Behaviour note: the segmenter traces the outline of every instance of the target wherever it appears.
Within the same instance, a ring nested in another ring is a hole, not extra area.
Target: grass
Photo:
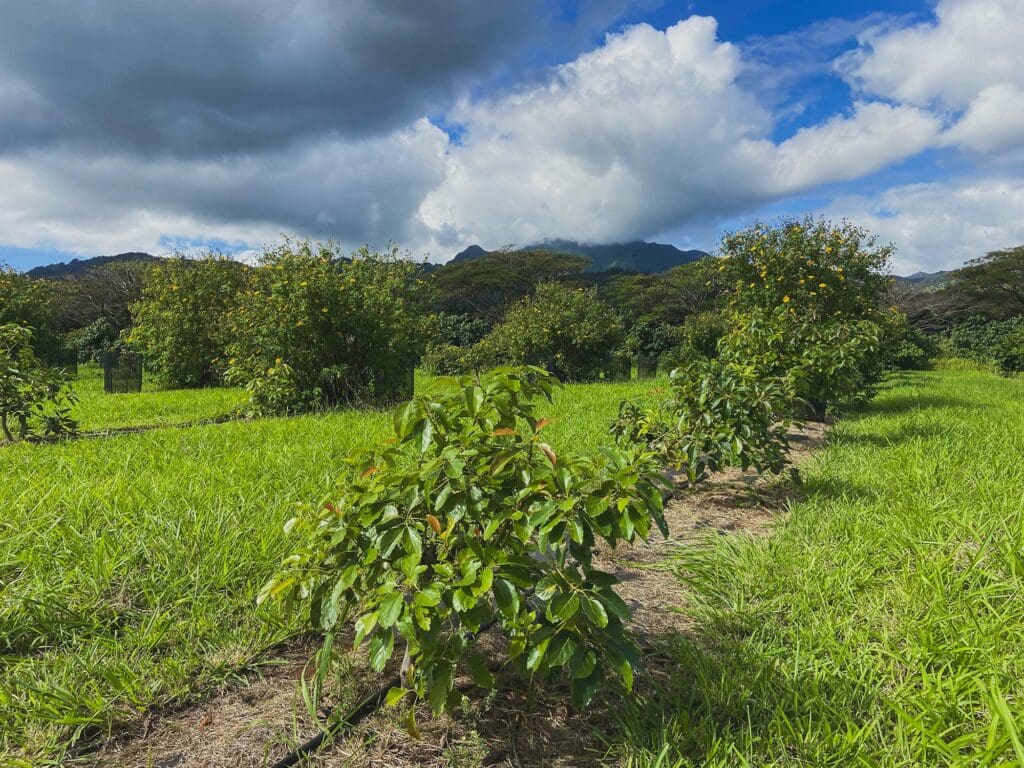
[[[294,633],[294,629],[255,612],[255,595],[288,548],[281,529],[295,502],[319,500],[331,491],[342,456],[388,437],[390,417],[384,412],[352,411],[317,416],[238,422],[78,440],[60,444],[22,444],[0,448],[0,507],[5,511],[0,526],[0,756],[59,760],[67,745],[142,719],[147,710],[201,694],[238,671],[269,646]],[[110,396],[90,392],[89,374],[79,381],[85,429],[166,419],[168,423],[215,415],[232,393],[214,390]],[[560,392],[548,414],[555,419],[545,432],[553,447],[593,445],[604,438],[621,398],[648,393],[655,384],[649,382],[573,385]],[[439,386],[423,379],[423,388]]]
[[[937,371],[906,376],[886,386],[866,413],[841,421],[830,433],[829,446],[805,472],[806,498],[792,504],[791,514],[768,540],[720,538],[681,554],[676,564],[696,593],[692,611],[700,626],[695,637],[667,639],[673,679],[621,710],[615,744],[623,764],[633,767],[728,766],[1024,766],[1024,461],[1024,382],[976,372]]]
[[[231,413],[237,409],[244,399],[244,391],[237,388],[213,388],[197,390],[179,390],[161,389],[148,377],[144,378],[142,392],[133,394],[104,394],[102,369],[95,365],[81,365],[78,376],[71,381],[72,388],[79,400],[71,415],[78,420],[81,431],[90,431],[139,426],[165,426],[214,419]]]

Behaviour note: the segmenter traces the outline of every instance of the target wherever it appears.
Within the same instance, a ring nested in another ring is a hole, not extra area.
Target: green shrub
[[[439,343],[459,347],[470,347],[483,339],[492,328],[492,324],[483,318],[467,314],[440,312],[434,318],[436,328],[432,331]]]
[[[535,294],[525,298],[510,308],[505,318],[478,346],[476,359],[486,367],[496,364],[533,365],[544,367],[563,380],[572,381],[595,379],[611,366],[616,352],[623,340],[622,327],[614,311],[600,300],[595,289],[568,286],[558,283],[545,283],[538,286]]]
[[[1004,374],[1016,372],[1024,369],[1024,364],[1021,360],[1020,341],[1024,325],[1024,316],[1013,317],[1005,320],[993,320],[981,315],[974,315],[957,322],[946,334],[942,343],[944,356],[967,358],[983,365],[991,365]]]
[[[781,308],[774,311],[757,310],[736,315],[733,330],[720,344],[720,355],[724,360],[751,367],[759,376],[787,380],[794,394],[794,407],[797,414],[805,413],[816,419],[822,419],[828,410],[859,405],[871,397],[873,385],[881,378],[884,364],[880,351],[880,325],[869,320],[813,320],[790,309]]]
[[[63,348],[58,329],[58,318],[55,288],[49,281],[34,279],[0,263],[0,325],[15,324],[31,329],[34,353],[45,360]]]
[[[75,400],[61,371],[44,365],[36,356],[32,347],[33,335],[29,328],[11,323],[0,325],[0,431],[7,440],[23,439],[39,431],[46,435],[72,434],[77,430],[77,424],[70,416],[70,409]]]
[[[687,318],[675,332],[676,345],[661,357],[663,367],[670,368],[683,367],[700,360],[711,359],[717,356],[720,341],[729,330],[729,323],[726,314],[720,311],[709,311],[700,313]]]
[[[336,636],[351,625],[355,647],[366,647],[373,670],[381,671],[403,643],[402,684],[387,697],[391,704],[407,698],[427,700],[435,713],[453,710],[463,697],[453,684],[462,669],[479,685],[489,689],[496,684],[482,656],[472,650],[475,633],[494,622],[505,635],[511,668],[524,676],[567,677],[575,706],[585,706],[605,677],[614,673],[629,689],[637,666],[638,650],[624,628],[630,611],[614,590],[616,577],[595,567],[592,558],[596,542],[614,545],[646,537],[655,523],[665,534],[661,490],[666,484],[653,454],[640,446],[606,447],[592,454],[556,454],[540,438],[546,420],[536,418],[538,399],[550,396],[558,381],[540,368],[498,369],[483,379],[465,377],[456,391],[437,399],[415,398],[394,413],[395,440],[381,449],[351,459],[339,491],[318,509],[309,509],[286,526],[304,542],[260,595],[307,607],[311,626],[327,635],[318,666],[322,673],[331,658]]]
[[[718,471],[726,466],[754,467],[759,471],[779,471],[785,463],[788,451],[787,418],[793,395],[786,381],[777,377],[766,377],[751,366],[719,359],[704,359],[673,371],[669,396],[654,407],[642,407],[627,401],[621,404],[618,420],[612,429],[619,445],[645,444],[676,470],[684,470],[692,485],[707,472]]]
[[[238,302],[246,280],[247,266],[226,257],[212,254],[198,259],[179,257],[157,261],[147,271],[141,300],[132,306],[134,324],[129,337],[132,347],[143,353],[146,365],[164,385],[179,388],[203,387],[223,383],[227,365],[228,315]]]
[[[882,315],[880,345],[881,349],[880,353],[885,367],[898,370],[923,370],[929,367],[932,359],[937,355],[939,350],[937,341],[908,323],[905,315],[896,311]]]
[[[117,349],[122,345],[122,338],[120,333],[106,317],[100,317],[84,327],[70,332],[65,335],[65,342],[69,348],[75,350],[79,360],[83,362],[90,361],[100,363],[104,352]]]
[[[1000,373],[1004,375],[1010,375],[1024,371],[1024,323],[1019,323],[1017,327],[1007,332],[1003,337],[995,351],[995,362]]]
[[[423,349],[427,326],[427,295],[416,264],[398,257],[396,250],[382,255],[363,249],[344,259],[335,246],[290,242],[262,256],[259,267],[249,271],[249,282],[236,309],[229,313],[229,381],[249,389],[251,412],[296,412],[343,403],[379,402],[410,394],[405,390]]]

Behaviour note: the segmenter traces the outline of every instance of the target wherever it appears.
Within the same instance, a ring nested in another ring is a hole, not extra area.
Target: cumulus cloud
[[[609,37],[604,45],[557,69],[550,80],[488,102],[464,104],[458,115],[466,130],[462,145],[451,150],[445,183],[429,195],[421,210],[424,222],[438,231],[458,230],[465,239],[496,243],[554,236],[596,241],[628,239],[670,229],[682,221],[725,216],[751,206],[827,183],[856,178],[925,149],[938,136],[940,121],[917,108],[873,103],[858,103],[851,113],[803,130],[779,145],[771,142],[772,116],[738,81],[743,65],[739,48],[717,40],[715,19],[693,16],[661,32],[643,24]]]
[[[862,47],[842,59],[839,67],[850,83],[863,92],[903,103],[945,111],[953,125],[945,142],[992,154],[1024,144],[1024,48],[1024,0],[941,0],[935,8],[935,20],[899,29],[868,32],[861,36]]]
[[[894,259],[894,273],[899,274],[955,268],[987,252],[1024,243],[1024,177],[997,177],[959,180],[899,186],[885,191],[877,196],[854,196],[837,199],[822,212],[835,219],[846,217],[876,233],[881,240],[895,243],[898,249]]]

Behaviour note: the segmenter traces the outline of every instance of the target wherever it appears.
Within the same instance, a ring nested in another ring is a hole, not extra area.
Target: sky
[[[444,261],[472,242],[491,248],[557,238],[604,243],[643,239],[713,250],[724,232],[758,220],[810,214],[853,221],[896,245],[895,273],[948,269],[992,250],[1024,243],[1024,0],[835,0],[692,0],[509,0],[497,4],[468,0],[179,0],[173,3],[140,3],[135,0],[36,0],[0,7],[0,260],[17,268],[117,252],[214,248],[246,257],[289,236],[331,239],[345,247],[397,245],[417,258]]]

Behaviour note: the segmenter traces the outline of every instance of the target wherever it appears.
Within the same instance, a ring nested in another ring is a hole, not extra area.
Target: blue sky
[[[348,246],[396,244],[439,262],[474,241],[488,248],[555,237],[600,242],[645,238],[712,250],[723,231],[762,218],[811,213],[860,222],[897,246],[896,272],[949,268],[990,250],[1024,242],[1024,7],[1024,0],[690,2],[513,0],[499,4],[444,0],[435,4],[313,0],[186,0],[166,6],[109,0],[83,5],[43,0],[8,8],[0,28],[0,259],[18,268],[127,250],[217,249],[244,254],[276,243],[283,234],[334,239]]]

